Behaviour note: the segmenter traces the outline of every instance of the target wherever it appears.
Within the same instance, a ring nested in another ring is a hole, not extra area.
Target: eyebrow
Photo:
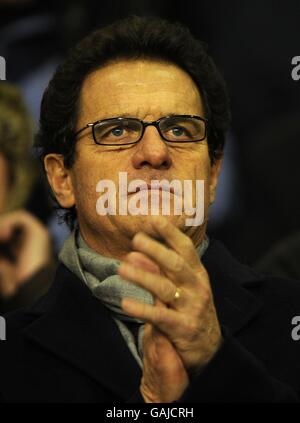
[[[104,118],[98,120],[100,120],[109,119],[110,117],[114,118],[112,117],[130,118],[136,118],[140,119],[135,115],[137,114],[125,113],[121,113],[123,114],[119,114],[112,116],[108,117],[104,117]],[[177,113],[171,112],[173,113],[168,113],[164,114],[161,116],[159,117],[166,116],[175,116],[181,113]],[[181,114],[183,114],[182,112]]]

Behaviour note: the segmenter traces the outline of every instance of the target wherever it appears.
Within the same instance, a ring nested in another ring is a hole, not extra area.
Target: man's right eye
[[[106,126],[101,126],[95,129],[95,134],[96,138],[99,143],[108,144],[117,144],[131,142],[135,140],[139,134],[138,130],[132,127],[132,125],[120,124],[111,124]]]
[[[99,135],[102,139],[113,138],[117,138],[124,137],[126,134],[126,129],[122,126],[118,126],[116,127],[112,127],[98,132],[98,137]]]

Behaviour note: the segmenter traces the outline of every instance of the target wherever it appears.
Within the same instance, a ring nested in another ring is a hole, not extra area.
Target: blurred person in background
[[[29,211],[25,210],[36,186],[39,174],[38,167],[34,159],[30,157],[30,148],[32,144],[33,131],[32,124],[18,89],[7,82],[0,82],[0,89],[0,235],[0,313],[5,312],[17,307],[27,305],[36,300],[49,287],[47,274],[52,276],[51,240],[47,229],[42,222]],[[41,271],[47,276],[42,284],[38,282]]]

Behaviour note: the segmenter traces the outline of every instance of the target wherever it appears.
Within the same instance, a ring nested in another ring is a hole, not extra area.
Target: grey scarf
[[[142,346],[143,330],[144,327],[143,322],[125,314],[121,307],[121,300],[125,297],[129,297],[148,304],[153,304],[153,298],[152,294],[140,287],[123,279],[116,273],[121,261],[98,254],[87,245],[81,236],[78,230],[74,230],[65,242],[59,255],[60,261],[73,273],[88,286],[95,297],[102,301],[105,306],[111,310],[111,314],[135,359],[142,369],[142,364],[143,350]],[[128,322],[135,322],[140,324],[138,333],[137,346],[134,336],[127,326]],[[207,249],[209,242],[207,236],[197,249],[200,258]]]

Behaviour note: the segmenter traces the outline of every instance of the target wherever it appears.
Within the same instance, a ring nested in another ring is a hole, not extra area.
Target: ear
[[[210,185],[209,190],[209,194],[210,206],[215,200],[216,191],[218,180],[218,178],[220,173],[222,162],[222,157],[218,157],[220,158],[216,158],[214,162],[211,166]]]
[[[48,180],[48,181],[57,200],[61,207],[66,208],[70,208],[75,205],[75,200],[73,187],[69,170],[65,168],[64,163],[63,156],[59,154],[48,154],[44,160],[44,164]]]

